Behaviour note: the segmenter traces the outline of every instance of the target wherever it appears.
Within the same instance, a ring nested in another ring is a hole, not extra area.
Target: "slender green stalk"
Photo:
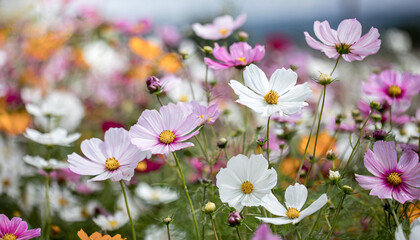
[[[213,216],[211,216],[211,220],[214,236],[215,236],[215,240],[219,240],[217,233],[215,222]]]
[[[331,73],[329,74],[332,76],[334,72],[335,71],[339,61],[340,60],[342,55],[340,54],[336,61],[335,65]]]
[[[158,101],[161,107],[162,106],[163,106],[161,99],[160,99],[159,95],[156,95]]]
[[[297,236],[298,240],[301,240],[302,238],[300,233],[299,233],[297,225],[296,224],[295,229]]]
[[[326,238],[324,239],[328,240],[333,232],[338,218],[338,216],[341,210],[344,200],[346,196],[345,192],[340,200],[339,204],[334,217],[333,220],[331,228]]]
[[[131,227],[132,235],[133,239],[136,240],[136,234],[133,220],[132,219],[132,218],[129,207],[127,196],[124,185],[123,181],[121,179],[120,184],[124,197],[126,208],[129,218]]]
[[[209,163],[209,159],[208,159],[206,151],[203,146],[199,140],[195,135],[194,137],[198,144],[202,152],[205,157],[206,162]]]
[[[269,116],[267,121],[267,125],[266,140],[265,138],[266,142],[266,153],[268,165],[270,164],[269,155],[269,130],[270,120],[271,116]]]
[[[47,211],[46,232],[46,239],[48,240],[50,239],[51,223],[51,212],[49,194],[50,176],[50,174],[47,170],[46,175],[46,180],[45,182],[46,190],[45,194]]]
[[[295,182],[296,184],[299,180],[300,173],[302,169],[303,165],[304,162],[306,158],[307,152],[311,137],[312,137],[312,133],[315,125],[318,114],[319,105],[321,101],[323,92],[323,89],[322,89],[320,97],[318,98],[318,102],[316,108],[315,114],[311,128],[305,148],[303,156],[301,160],[298,172],[296,178]]]
[[[395,221],[397,226],[399,225],[399,222],[398,217],[395,212],[394,209],[394,205],[391,200],[388,200],[388,201],[390,205],[391,212]]]
[[[316,219],[312,225],[311,229],[308,235],[308,239],[310,239],[313,232],[320,218],[320,216],[325,206],[325,205],[318,211]],[[329,195],[330,191],[331,191],[333,186],[331,184],[328,188],[327,192],[327,196]]]
[[[318,121],[317,129],[315,137],[315,141],[314,146],[311,163],[307,173],[306,174],[305,183],[307,186],[309,176],[312,169],[313,163],[315,162],[316,156],[316,149],[318,138],[320,127],[323,111],[325,103],[326,89],[327,85],[324,85],[323,87],[323,91],[321,108]],[[338,61],[337,62],[338,64]]]
[[[239,230],[239,226],[236,226],[236,230],[239,240],[242,240]]]
[[[168,240],[171,240],[170,231],[169,224],[166,224],[167,228],[167,232]]]
[[[196,239],[200,239],[198,224],[196,219],[194,207],[190,196],[188,190],[185,180],[184,175],[182,170],[178,159],[175,153],[173,151],[172,154],[176,162],[181,178],[183,185],[184,190],[189,203],[192,216],[196,233]]]
[[[226,148],[224,148],[225,157],[228,161],[229,158]]]

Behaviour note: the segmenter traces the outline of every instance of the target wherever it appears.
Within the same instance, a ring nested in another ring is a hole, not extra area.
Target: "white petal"
[[[251,66],[246,67],[243,74],[245,83],[247,86],[257,93],[263,96],[269,92],[270,90],[268,80],[264,72],[254,64],[249,65]]]
[[[277,69],[272,75],[269,82],[270,88],[272,90],[276,92],[280,95],[292,88],[296,83],[297,81],[297,74],[293,71],[290,69],[285,70],[287,69],[281,68],[283,69]]]
[[[286,216],[286,213],[287,211],[283,205],[281,204],[280,203],[274,195],[274,194],[271,193],[262,198],[262,203],[261,201],[262,206],[266,209],[271,213],[278,216]]]
[[[312,91],[311,90],[307,85],[307,83],[305,83],[303,84],[297,85],[290,89],[289,90],[289,91],[280,96],[278,100],[280,102],[302,102],[306,100],[312,95]]]
[[[286,217],[274,218],[265,218],[255,217],[258,219],[262,220],[264,222],[273,224],[278,225],[282,225],[292,223],[292,220]]]
[[[326,194],[323,194],[314,202],[308,207],[302,211],[300,213],[299,219],[301,219],[312,214],[317,211],[321,208],[327,203],[328,199]]]
[[[298,183],[294,184],[296,185],[291,185],[287,188],[285,193],[286,207],[289,208],[293,207],[300,211],[306,201],[308,193],[308,192],[305,186]]]

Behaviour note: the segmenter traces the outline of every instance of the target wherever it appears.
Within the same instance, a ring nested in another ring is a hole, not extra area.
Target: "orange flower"
[[[283,159],[280,164],[279,166],[279,170],[284,174],[282,175],[288,176],[292,178],[295,178],[300,165],[300,161],[302,161],[298,158],[286,157],[288,158]]]
[[[46,60],[58,50],[65,42],[69,36],[68,32],[61,32],[56,33],[54,32],[50,32],[46,34],[39,37],[32,37],[26,40],[24,47],[24,52],[28,55],[38,60]]]
[[[147,60],[154,60],[159,57],[162,53],[162,52],[161,48],[157,45],[151,42],[138,37],[132,37],[129,41],[129,45],[132,51],[141,57]]]
[[[325,156],[327,152],[331,149],[335,150],[335,145],[336,139],[329,136],[330,135],[326,132],[328,131],[324,131],[318,135],[318,140],[316,148],[316,157],[320,157]],[[304,154],[304,151],[307,143],[308,137],[309,136],[304,136],[301,140],[298,147],[298,151],[302,154]],[[312,136],[307,150],[308,154],[312,154],[314,149],[315,141],[315,136]]]
[[[174,53],[169,53],[165,55],[159,60],[159,66],[165,71],[170,73],[174,73],[178,71],[182,66],[182,64],[178,55]]]
[[[81,240],[126,240],[126,238],[122,238],[120,234],[118,234],[113,237],[109,236],[111,235],[107,235],[101,236],[103,235],[97,232],[94,233],[90,236],[89,236],[81,229],[77,234]]]
[[[10,135],[17,135],[25,131],[29,124],[31,119],[28,113],[24,110],[17,110],[9,112],[4,110],[0,110],[0,131],[3,131]]]
[[[407,209],[407,211],[406,209],[408,215],[410,219],[410,223],[414,221],[413,220],[420,217],[420,202],[416,202],[418,203],[416,205],[412,203],[411,202]]]

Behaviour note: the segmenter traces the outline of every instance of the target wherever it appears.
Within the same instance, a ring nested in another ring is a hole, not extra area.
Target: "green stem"
[[[132,219],[132,218],[129,207],[127,196],[124,185],[123,181],[121,179],[120,184],[124,197],[126,208],[129,218],[132,232],[132,236],[134,240],[136,240],[136,234],[133,220]]]
[[[182,170],[178,159],[175,153],[173,151],[172,154],[176,162],[181,178],[183,185],[184,190],[189,203],[192,216],[194,223],[195,230],[196,234],[196,239],[200,239],[198,224],[196,219],[194,207],[190,196],[188,190],[185,180],[184,175]]]
[[[198,144],[202,152],[205,157],[206,162],[209,163],[209,159],[208,158],[205,150],[203,146],[199,140],[195,135],[194,137]]]
[[[236,230],[239,240],[242,240],[239,230],[239,226],[236,226]]]
[[[388,200],[388,201],[390,205],[391,212],[395,221],[397,226],[399,225],[399,222],[398,217],[395,212],[394,209],[394,203],[393,205],[391,200]]]
[[[161,107],[162,106],[163,106],[161,99],[160,99],[159,95],[156,95],[158,101]]]
[[[325,206],[325,205],[318,211],[316,219],[314,222],[308,235],[308,239],[310,239],[313,232],[320,218],[320,216]],[[330,185],[327,191],[327,197],[332,189],[332,185]]]
[[[295,229],[297,236],[298,240],[301,240],[302,238],[300,233],[299,233],[297,225],[296,224]]]
[[[271,116],[269,116],[267,121],[267,125],[266,140],[266,153],[268,165],[270,164],[269,155],[269,130],[270,120]]]
[[[167,228],[167,232],[168,240],[171,240],[170,231],[169,224],[166,224]]]
[[[343,195],[340,201],[334,217],[331,228],[326,238],[324,239],[328,240],[333,232],[338,218],[338,216],[341,210],[344,200],[346,196],[346,194],[343,194]]]
[[[45,194],[47,211],[46,231],[46,239],[48,240],[50,239],[51,223],[51,212],[49,194],[50,176],[49,172],[46,172],[46,190]]]
[[[342,55],[340,54],[336,61],[335,65],[331,73],[329,74],[332,76],[334,72],[335,71],[339,61]]]
[[[318,138],[320,127],[323,111],[325,103],[326,89],[327,85],[324,85],[323,88],[322,103],[318,121],[317,129],[315,137],[315,141],[314,146],[311,163],[307,173],[306,174],[305,183],[307,186],[309,176],[312,169],[313,163],[315,162],[316,156],[316,149]],[[338,61],[337,62],[338,64]]]
[[[211,216],[211,220],[214,236],[215,236],[215,240],[219,240],[218,237],[217,233],[216,228],[215,222],[213,216]]]

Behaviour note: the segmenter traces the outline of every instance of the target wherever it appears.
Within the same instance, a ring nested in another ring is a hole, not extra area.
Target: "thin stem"
[[[308,235],[308,239],[310,239],[313,232],[320,218],[320,216],[325,206],[325,205],[318,211],[316,219],[314,222]],[[332,189],[332,185],[330,185],[327,191],[327,197]]]
[[[394,208],[394,203],[393,205],[391,200],[388,200],[388,202],[389,202],[392,215],[395,221],[397,226],[399,225],[399,222],[398,217],[395,212],[393,206]]]
[[[46,172],[46,183],[45,181],[46,186],[46,190],[45,194],[47,211],[46,231],[46,239],[48,240],[50,239],[51,223],[51,212],[49,194],[50,176],[49,172]]]
[[[311,163],[307,173],[306,174],[305,183],[307,186],[309,176],[312,169],[313,163],[315,162],[316,154],[316,149],[318,138],[320,127],[323,111],[325,103],[326,89],[327,85],[324,85],[323,88],[322,103],[318,121],[317,129],[315,137],[315,141],[313,151]],[[338,64],[338,61],[337,62]]]
[[[126,208],[129,218],[132,232],[132,236],[134,240],[136,240],[136,234],[133,220],[132,219],[132,218],[129,207],[127,196],[124,185],[123,181],[121,179],[120,184],[124,197]]]
[[[328,240],[333,232],[338,218],[338,216],[341,210],[344,200],[346,196],[346,194],[343,194],[343,195],[340,201],[334,217],[331,228],[326,238],[324,239]]]
[[[336,61],[335,65],[331,73],[329,74],[332,76],[335,70],[342,55],[340,54]]]
[[[171,240],[170,231],[169,224],[166,224],[167,228],[167,232],[168,240]]]
[[[158,101],[161,107],[162,105],[163,107],[163,105],[159,96],[160,95],[156,95]]]
[[[267,121],[267,125],[266,140],[266,153],[268,165],[270,164],[269,155],[269,128],[270,120],[271,116],[269,116]]]
[[[205,157],[206,162],[209,163],[209,159],[208,158],[205,150],[203,146],[199,140],[195,135],[194,137],[198,144],[202,152]]]
[[[194,207],[190,196],[188,190],[185,180],[184,175],[182,170],[178,159],[175,153],[173,151],[172,154],[176,162],[181,178],[183,185],[184,190],[189,203],[192,216],[194,223],[195,230],[196,234],[196,239],[200,239],[198,224],[196,219]]]
[[[322,89],[320,97],[319,96],[318,102],[316,108],[315,114],[311,128],[305,148],[303,157],[302,157],[299,168],[296,178],[295,183],[297,183],[299,179],[300,173],[302,169],[304,161],[306,158],[308,148],[310,141],[317,117],[318,113],[319,105],[321,101],[321,97],[323,93],[323,89]]]
[[[228,159],[229,159],[228,154],[226,148],[224,148],[225,158]]]
[[[239,240],[242,240],[239,230],[239,228],[240,227],[236,226],[236,230]]]
[[[219,240],[217,233],[215,224],[213,216],[211,216],[211,221],[214,235],[216,240]]]
[[[299,233],[297,225],[296,224],[295,229],[296,232],[298,239],[299,240],[303,239],[301,238],[301,234]]]

